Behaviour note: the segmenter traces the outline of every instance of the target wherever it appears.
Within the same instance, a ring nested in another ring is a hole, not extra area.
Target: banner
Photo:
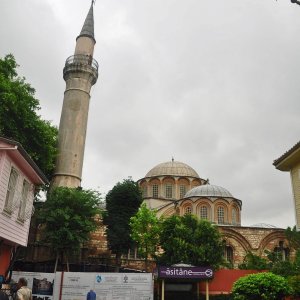
[[[12,279],[17,282],[20,277],[24,277],[28,282],[28,287],[33,289],[33,300],[59,300],[61,295],[61,300],[86,300],[87,293],[93,290],[96,294],[96,300],[153,300],[153,281],[151,273],[91,273],[67,272],[47,273],[13,272]]]
[[[33,300],[50,300],[54,299],[53,294],[55,275],[54,273],[44,273],[22,272],[16,272],[15,270],[12,274],[12,280],[16,282],[18,282],[19,278],[24,277],[27,281],[27,286],[31,289],[32,289]]]

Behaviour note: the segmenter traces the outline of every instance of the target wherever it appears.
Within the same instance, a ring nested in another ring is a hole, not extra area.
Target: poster
[[[153,300],[153,288],[152,273],[85,273],[65,272],[63,275],[63,285],[61,291],[63,300],[85,300],[88,292],[92,289],[96,294],[97,300]],[[59,295],[56,288],[55,295]]]
[[[87,293],[91,290],[95,291],[98,300],[153,300],[153,284],[152,273],[93,273],[71,272],[43,273],[19,272],[13,272],[12,279],[17,282],[20,277],[26,278],[28,282],[28,287],[33,289],[33,300],[86,300]]]
[[[32,291],[33,300],[53,300],[53,294],[55,275],[54,273],[47,273],[25,272],[20,272],[14,271],[12,274],[12,280],[16,282],[18,282],[19,278],[24,277],[27,281],[27,285]]]
[[[153,300],[153,291],[152,274],[146,273],[102,273],[100,274],[96,274],[95,279],[95,286],[94,290],[97,295],[97,300]]]

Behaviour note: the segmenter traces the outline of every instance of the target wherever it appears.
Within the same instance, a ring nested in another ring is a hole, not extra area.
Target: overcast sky
[[[131,175],[134,180],[142,178],[153,167],[174,158],[193,167],[203,179],[209,178],[211,184],[222,186],[243,202],[242,225],[265,223],[284,228],[295,224],[293,201],[289,174],[275,169],[272,162],[299,141],[300,83],[300,7],[286,0],[98,0],[94,8],[96,46],[94,56],[100,65],[98,81],[92,90],[85,154],[82,187],[100,190],[105,195],[116,183]],[[18,71],[36,90],[36,96],[40,101],[42,117],[59,125],[65,83],[62,77],[62,70],[67,57],[73,55],[76,38],[79,34],[90,5],[89,0],[0,0],[0,57],[12,52],[20,66]]]

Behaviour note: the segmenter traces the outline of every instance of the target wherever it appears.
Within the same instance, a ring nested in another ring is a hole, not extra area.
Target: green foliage
[[[272,261],[272,266],[270,270],[272,273],[280,275],[287,278],[291,276],[298,275],[300,275],[300,250],[298,250],[297,249],[295,258],[293,261],[287,260],[284,261],[280,260],[275,260],[273,263]]]
[[[44,120],[36,113],[40,108],[38,100],[34,97],[35,91],[29,84],[25,82],[25,78],[19,78],[16,69],[18,66],[13,55],[9,54],[0,60],[0,135],[10,138],[20,143],[47,177],[50,178],[54,170],[56,150],[57,132],[57,128],[51,125],[49,121]]]
[[[136,214],[142,202],[142,194],[137,183],[129,179],[127,179],[120,182],[115,185],[112,190],[110,190],[106,196],[106,212],[103,219],[103,223],[108,226],[107,227],[106,231],[109,249],[119,257],[122,254],[127,253],[129,248],[134,244],[130,236],[130,218]]]
[[[266,270],[270,269],[270,264],[266,259],[252,253],[253,252],[248,252],[245,257],[243,263],[238,266],[239,268],[239,269],[258,270]]]
[[[300,275],[296,275],[288,277],[288,280],[287,278],[290,287],[292,290],[292,295],[296,297],[300,297]]]
[[[300,231],[297,231],[296,226],[292,227],[294,228],[289,227],[285,230],[285,234],[290,244],[294,249],[299,250],[300,250]]]
[[[217,228],[207,221],[198,219],[192,215],[188,214],[181,217],[175,215],[162,221],[162,227],[160,239],[160,245],[164,251],[162,255],[159,258],[160,263],[170,265],[178,263],[184,263],[199,266],[210,266],[217,268],[223,261],[223,245],[220,234],[217,229]]]
[[[45,226],[44,235],[44,242],[51,245],[51,246],[56,252],[63,251],[66,253],[70,253],[79,250],[83,242],[87,241],[89,238],[89,234],[96,229],[96,223],[95,216],[100,213],[99,206],[101,200],[98,192],[89,190],[83,190],[72,188],[58,187],[53,189],[47,194],[47,199],[42,208],[39,214],[39,222]]]
[[[151,210],[147,208],[146,204],[142,204],[136,215],[130,218],[131,236],[133,240],[137,243],[139,253],[146,261],[149,255],[154,256],[156,251],[159,244],[160,223],[156,215],[155,211]]]
[[[268,272],[269,273],[263,273],[253,274],[243,277],[239,278],[234,284],[232,291],[234,300],[273,300],[282,299],[282,297],[289,295],[291,291],[285,278]]]

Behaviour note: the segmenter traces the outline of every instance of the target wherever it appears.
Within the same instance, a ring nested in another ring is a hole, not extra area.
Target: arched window
[[[237,220],[237,212],[236,208],[232,208],[232,224],[234,224],[234,225],[238,223]]]
[[[233,263],[233,248],[231,246],[227,245],[226,245],[224,249],[224,257],[227,262],[232,263]]]
[[[186,186],[184,185],[180,185],[179,190],[180,188],[180,199],[181,199],[185,196],[186,192]]]
[[[217,210],[218,225],[219,224],[224,224],[225,222],[225,212],[224,207],[220,206],[219,206]]]
[[[148,193],[148,190],[146,185],[145,184],[142,188],[142,195],[144,198],[147,197]]]
[[[170,199],[173,198],[173,185],[168,183],[165,185],[165,197]]]
[[[189,206],[188,205],[185,209],[185,214],[192,214],[192,208]]]
[[[289,257],[290,253],[290,249],[285,247],[284,248],[284,243],[283,241],[279,241],[279,245],[274,248],[274,252],[277,258],[278,259],[284,261],[286,261]]]
[[[204,205],[200,207],[200,219],[203,219],[208,220],[208,210],[207,206],[204,206]]]
[[[158,185],[157,184],[153,184],[152,187],[152,194],[153,198],[158,198]]]

